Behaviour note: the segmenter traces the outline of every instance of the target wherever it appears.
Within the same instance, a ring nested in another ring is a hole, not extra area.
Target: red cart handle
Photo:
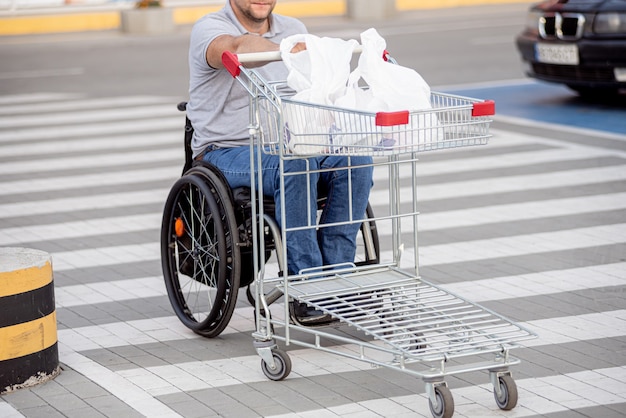
[[[486,100],[486,101],[474,103],[472,111],[472,117],[489,116],[495,115],[495,101],[491,100]]]
[[[240,68],[241,65],[237,56],[237,55],[229,51],[224,51],[222,55],[222,62],[224,66],[230,74],[234,77],[238,77],[241,71]]]
[[[240,75],[241,71],[240,67],[242,63],[251,62],[278,61],[282,59],[280,51],[272,51],[249,53],[245,53],[240,56],[230,51],[225,51],[222,55],[222,62],[225,67],[233,77],[237,77]],[[383,59],[386,61],[394,62],[386,49],[383,54]],[[353,53],[359,53],[363,50],[360,45],[354,49]]]
[[[404,111],[388,112],[377,112],[375,118],[375,126],[388,126],[405,125],[409,123],[409,110]]]

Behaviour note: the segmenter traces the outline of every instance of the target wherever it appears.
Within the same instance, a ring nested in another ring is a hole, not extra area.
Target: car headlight
[[[526,23],[526,28],[531,31],[536,33],[539,30],[539,26],[540,20],[543,16],[543,12],[539,11],[530,11],[527,16]]]
[[[626,13],[621,13],[613,12],[611,13],[600,13],[595,17],[593,28],[595,33],[602,34],[626,33]]]

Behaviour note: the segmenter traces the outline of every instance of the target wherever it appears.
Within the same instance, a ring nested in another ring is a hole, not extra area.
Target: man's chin
[[[255,3],[251,5],[251,9],[255,18],[258,21],[264,21],[271,13],[273,9],[273,8],[272,4],[259,3]]]

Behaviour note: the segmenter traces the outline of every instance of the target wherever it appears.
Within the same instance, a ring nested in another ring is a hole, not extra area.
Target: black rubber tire
[[[436,409],[429,399],[429,407],[432,414],[434,418],[451,418],[454,413],[454,402],[452,394],[450,390],[447,386],[443,385],[439,385],[434,388],[435,392],[438,402],[438,406]]]
[[[240,263],[237,226],[228,191],[222,181],[208,169],[199,167],[190,170],[173,185],[165,205],[161,231],[161,253],[163,274],[169,298],[175,312],[183,324],[198,334],[208,337],[216,337],[227,327],[235,307],[239,285],[239,275]]]
[[[261,365],[263,373],[271,380],[275,381],[279,381],[283,380],[290,374],[292,366],[291,360],[288,354],[281,350],[276,348],[271,350],[276,366],[275,370],[270,369],[267,363],[262,359]]]
[[[363,242],[362,250],[364,254],[359,254],[360,246],[357,246],[356,262],[354,263],[358,266],[363,265],[378,264],[380,261],[380,246],[378,233],[375,221],[371,220],[375,217],[369,202],[366,208],[366,218],[369,219],[361,224],[360,234]],[[369,234],[371,237],[371,242],[370,244],[366,238]],[[368,249],[369,244],[374,248]],[[374,254],[372,258],[371,251]]]
[[[494,397],[497,405],[500,409],[505,410],[510,410],[514,408],[517,404],[518,400],[518,393],[517,386],[513,378],[509,375],[503,375],[499,377],[498,381],[502,395],[498,396],[497,392],[494,387]]]
[[[197,174],[204,177],[216,202],[225,236],[225,242],[226,258],[222,259],[219,264],[226,272],[224,295],[223,300],[224,306],[213,323],[198,334],[211,338],[218,336],[228,325],[236,306],[241,277],[241,259],[239,229],[233,203],[231,190],[223,175],[215,169],[211,170],[203,166],[196,166],[189,171],[190,174]]]

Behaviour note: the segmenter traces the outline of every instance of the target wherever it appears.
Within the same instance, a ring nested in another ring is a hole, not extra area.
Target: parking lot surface
[[[164,77],[159,69],[184,74],[182,69],[156,65],[149,44],[172,60],[183,39],[117,37],[108,34],[81,41],[4,43],[0,89],[0,247],[23,247],[47,251],[53,258],[59,353],[62,372],[50,382],[0,395],[0,417],[416,417],[431,417],[422,381],[408,375],[315,350],[286,346],[294,367],[286,381],[270,382],[261,371],[261,362],[252,345],[253,312],[242,291],[231,324],[219,338],[209,339],[195,335],[180,323],[169,304],[161,272],[159,244],[162,211],[168,191],[182,171],[184,115],[175,109],[185,89],[183,80]],[[519,391],[519,404],[512,412],[497,409],[487,373],[468,373],[447,379],[455,399],[455,417],[622,417],[626,415],[626,150],[625,110],[621,105],[587,104],[560,88],[522,80],[508,65],[517,65],[513,50],[498,40],[483,23],[493,21],[495,30],[515,31],[510,22],[519,17],[505,9],[495,18],[472,22],[473,13],[453,15],[457,23],[465,19],[487,61],[500,57],[507,66],[468,69],[448,64],[461,56],[442,55],[443,71],[437,71],[438,59],[424,63],[423,73],[446,91],[497,100],[492,136],[488,145],[422,154],[418,173],[420,208],[419,227],[421,276],[535,331],[539,336],[512,352],[522,363],[512,369]],[[416,67],[420,60],[393,36],[394,31],[422,31],[419,48],[442,49],[428,33],[450,25],[435,11],[418,25],[407,20],[381,28],[404,62]],[[35,73],[35,62],[52,63],[47,54],[56,54],[64,58],[62,75]],[[385,195],[386,173],[375,172],[374,196]],[[443,37],[458,45],[467,32],[452,28]],[[80,66],[71,60],[76,51],[90,60]],[[326,32],[356,31],[346,25]],[[454,81],[471,73],[472,82]],[[128,47],[140,45],[141,55]],[[376,199],[373,210],[386,203]]]

